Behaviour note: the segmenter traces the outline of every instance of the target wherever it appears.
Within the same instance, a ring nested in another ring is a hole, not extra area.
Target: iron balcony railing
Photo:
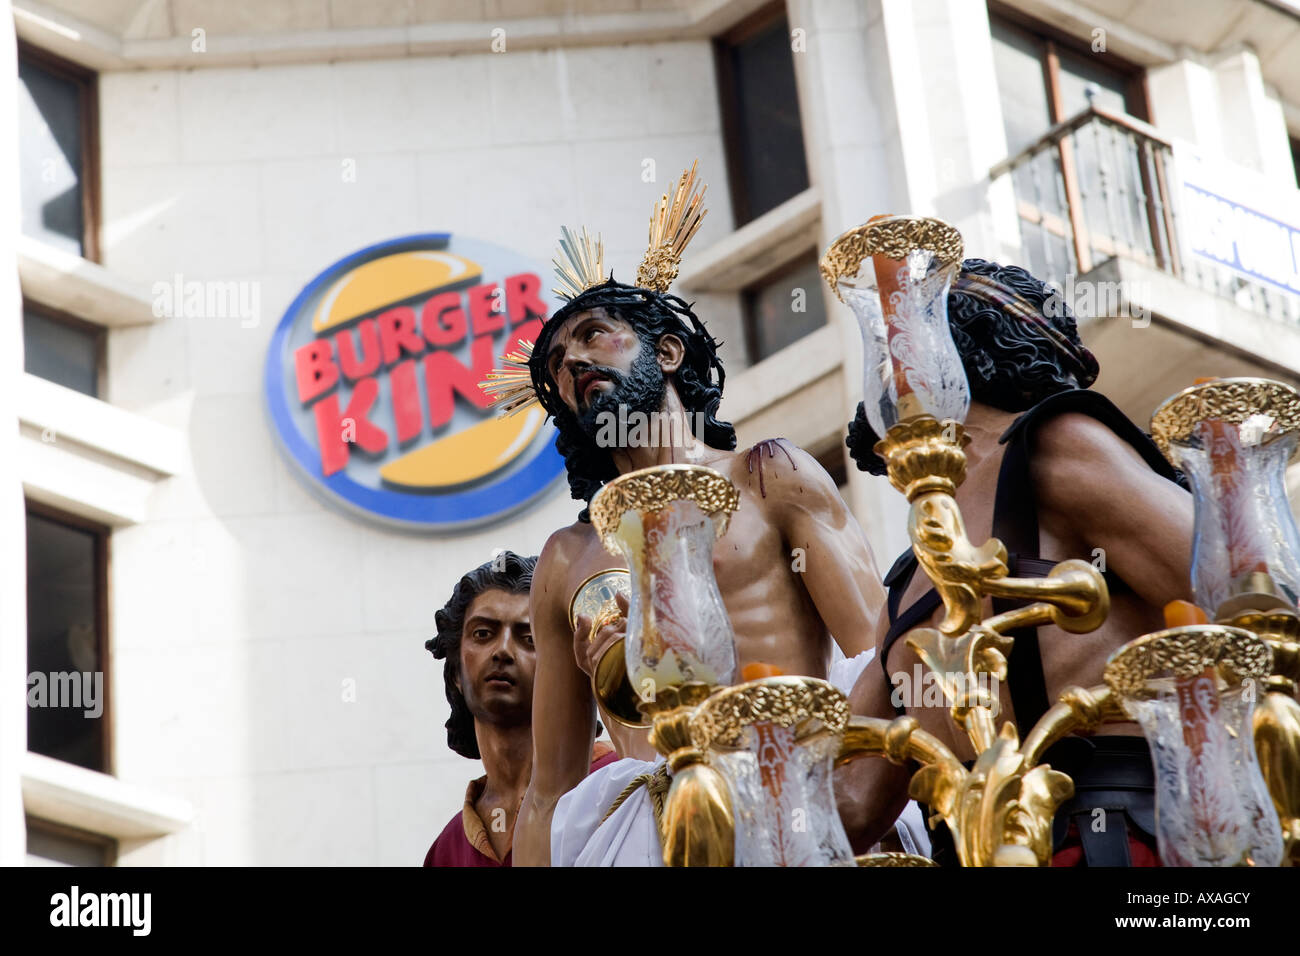
[[[1300,299],[1196,256],[1184,256],[1179,238],[1179,204],[1175,196],[1172,145],[1157,129],[1139,120],[1092,105],[1055,126],[1020,151],[990,169],[991,181],[1010,176],[1020,226],[1023,254],[1029,271],[1061,286],[1072,276],[1077,278],[1111,257],[1126,258],[1165,272],[1255,312],[1292,323],[1300,323]]]
[[[1010,175],[1022,231],[1022,247],[1032,272],[1060,282],[1069,274],[1080,275],[1112,256],[1132,259],[1176,275],[1181,271],[1171,196],[1171,145],[1151,127],[1132,118],[1091,107],[1048,130],[1044,135],[991,170],[991,179]]]

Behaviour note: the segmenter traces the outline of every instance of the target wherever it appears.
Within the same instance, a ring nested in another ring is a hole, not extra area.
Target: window
[[[99,397],[105,335],[103,329],[72,317],[25,301],[23,312],[24,367],[27,372],[93,397]]]
[[[790,33],[782,2],[760,10],[714,42],[727,158],[735,222],[738,228],[808,188],[809,182],[799,111]]]
[[[94,73],[26,44],[20,44],[18,102],[23,233],[63,250],[97,261],[98,257],[97,93]]]
[[[827,316],[816,252],[811,251],[783,268],[759,281],[742,292],[746,345],[751,364],[759,362],[826,324]]]
[[[92,866],[101,867],[114,865],[117,853],[116,841],[110,838],[32,817],[26,817],[27,866]]]
[[[27,682],[28,750],[98,771],[110,772],[108,701],[109,683],[106,672],[106,582],[108,533],[105,529],[28,501],[27,508]]]
[[[815,458],[833,480],[837,488],[843,489],[848,483],[848,455],[847,448],[843,440],[839,440],[832,446]]]
[[[1117,255],[1152,263],[1170,258],[1162,220],[1163,158],[1152,153],[1157,147],[1127,118],[1147,119],[1142,70],[1111,53],[1094,53],[1086,43],[1020,17],[1013,11],[991,3],[990,29],[1003,123],[1012,162],[1010,172],[1020,215],[1024,253],[1030,272],[1059,281],[1068,273],[1087,271],[1102,260]],[[1056,127],[1052,141],[1046,148],[1039,140]],[[1106,116],[1086,116],[1090,106]],[[1066,130],[1057,126],[1074,120]]]
[[[1093,53],[1086,43],[1050,31],[1047,27],[994,14],[990,18],[994,61],[1009,151],[1017,152],[1052,126],[1087,108],[1090,102],[1103,109],[1145,120],[1147,116],[1141,69],[1111,53]]]

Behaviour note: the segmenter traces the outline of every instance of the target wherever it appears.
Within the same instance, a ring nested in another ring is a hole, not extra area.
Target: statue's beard
[[[613,416],[617,422],[621,406],[625,414],[634,413],[647,416],[662,410],[666,389],[666,378],[658,363],[652,345],[643,342],[641,349],[627,373],[609,367],[593,366],[594,370],[608,377],[614,386],[594,393],[589,404],[577,414],[578,424],[588,438],[595,440],[602,426],[602,415]]]

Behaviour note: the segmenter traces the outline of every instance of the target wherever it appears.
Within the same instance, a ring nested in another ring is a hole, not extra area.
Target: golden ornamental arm
[[[915,774],[909,787],[909,795],[943,815],[943,808],[950,808],[967,775],[966,769],[941,740],[920,728],[915,718],[904,716],[891,720],[853,716],[843,731],[840,752],[836,762],[837,767],[859,757],[873,755],[882,757],[899,766],[911,761],[936,769],[928,774]]]
[[[977,545],[970,540],[954,495],[965,476],[965,446],[970,440],[961,424],[954,421],[941,422],[924,415],[894,425],[874,449],[886,461],[890,482],[906,496],[910,504],[908,531],[916,557],[944,603],[945,615],[938,629],[948,637],[966,632],[981,622],[984,597],[992,597],[1033,601],[1049,606],[1050,612],[1040,607],[1020,609],[1014,618],[996,617],[985,625],[998,631],[1051,622],[1072,633],[1085,633],[1101,625],[1109,611],[1109,596],[1103,576],[1092,565],[1080,560],[1063,561],[1044,579],[1009,578],[1004,544],[995,537]]]
[[[1048,748],[1074,731],[1092,731],[1103,723],[1129,720],[1118,698],[1109,687],[1103,684],[1086,689],[1071,685],[1062,692],[1059,699],[1038,721],[1027,736],[1021,749],[1027,766],[1037,765]]]
[[[899,765],[915,759],[922,767],[911,779],[908,795],[925,804],[948,825],[962,866],[1021,866],[1048,865],[1051,852],[1051,822],[1057,807],[1074,792],[1070,778],[1047,767],[1028,767],[1016,751],[1015,729],[1008,723],[990,747],[983,752],[969,771],[938,738],[920,729],[913,717],[890,719],[853,717],[844,731],[837,766],[863,755],[880,755]]]

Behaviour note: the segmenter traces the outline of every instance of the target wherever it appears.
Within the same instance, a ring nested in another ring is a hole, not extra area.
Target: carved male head
[[[535,658],[529,613],[529,590],[537,559],[505,551],[461,577],[446,605],[434,615],[438,634],[424,645],[438,659],[445,659],[443,683],[452,714],[446,723],[448,746],[458,754],[475,760],[480,757],[474,722],[478,721],[505,726],[530,725]]]
[[[972,401],[1014,412],[1024,411],[1056,392],[1092,386],[1100,370],[1096,359],[1081,343],[1073,314],[1058,292],[1022,268],[966,258],[949,292],[947,305],[950,329],[968,379]],[[848,447],[859,469],[877,475],[885,475],[885,463],[872,449],[880,437],[870,428],[861,402],[849,427]]]
[[[618,475],[607,446],[597,441],[603,416],[623,410],[647,415],[662,410],[667,391],[672,388],[687,413],[701,418],[701,439],[711,447],[730,450],[737,444],[733,426],[716,418],[725,377],[716,342],[684,301],[675,296],[621,284],[611,279],[576,296],[546,322],[534,345],[529,369],[538,399],[554,419],[559,432],[557,447],[565,460],[572,497],[587,503],[603,483]],[[585,508],[579,519],[588,520]]]

